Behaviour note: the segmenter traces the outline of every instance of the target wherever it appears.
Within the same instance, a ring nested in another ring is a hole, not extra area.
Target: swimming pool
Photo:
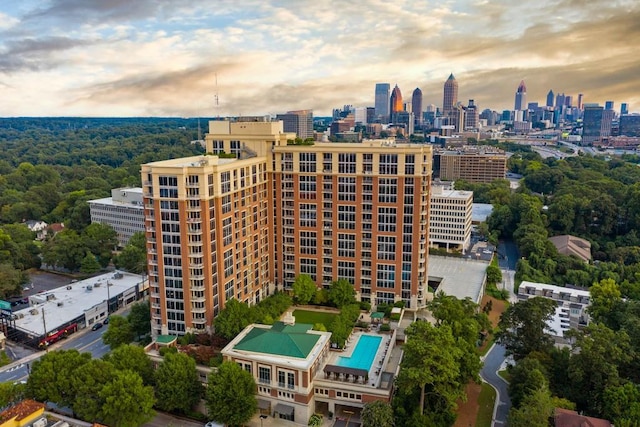
[[[337,366],[368,370],[370,369],[380,344],[382,340],[382,336],[365,335],[361,335],[350,357],[339,356],[337,362]]]

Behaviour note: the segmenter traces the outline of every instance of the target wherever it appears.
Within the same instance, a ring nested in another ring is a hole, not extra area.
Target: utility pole
[[[47,333],[45,315],[45,311],[43,306],[42,308],[42,318],[44,331],[45,343],[45,352],[48,353],[48,341],[46,341]]]

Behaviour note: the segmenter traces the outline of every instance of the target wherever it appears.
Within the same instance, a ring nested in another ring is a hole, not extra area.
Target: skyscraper
[[[446,124],[454,126],[456,130],[464,124],[459,121],[460,112],[457,107],[458,101],[458,83],[452,73],[451,73],[444,85],[443,107],[442,116],[448,120]]]
[[[565,104],[565,97],[564,93],[558,93],[556,96],[556,102],[555,106],[556,108],[561,110],[564,106]]]
[[[465,124],[464,129],[478,129],[479,119],[479,113],[478,108],[475,104],[473,99],[470,99],[465,113]]]
[[[451,73],[444,85],[443,111],[443,116],[448,116],[453,110],[458,101],[458,83],[452,73]]]
[[[610,136],[611,132],[611,122],[613,118],[613,110],[604,110],[603,107],[597,104],[585,103],[584,108],[583,122],[582,141],[583,145],[592,145],[590,144],[601,142],[602,138]]]
[[[621,115],[625,115],[628,114],[628,104],[626,103],[622,103],[621,105],[621,109],[620,113]]]
[[[401,92],[399,88],[396,84],[392,92],[390,99],[390,108],[391,122],[394,122],[396,118],[396,114],[404,110],[402,96]]]
[[[604,109],[607,110],[613,110],[614,108],[614,101],[607,101],[606,100]]]
[[[425,307],[427,294],[428,227],[432,153],[430,146],[421,144],[351,143],[317,143],[313,145],[287,145],[293,134],[283,132],[282,122],[239,121],[211,121],[206,139],[207,153],[236,153],[236,158],[206,155],[160,161],[141,166],[150,286],[152,334],[180,335],[210,330],[213,319],[231,298],[254,305],[278,289],[290,290],[297,275],[308,274],[319,288],[341,278],[352,283],[358,299],[374,304],[402,302],[409,308]]]
[[[583,108],[583,95],[581,92],[578,96],[577,107],[580,110],[584,109]]]
[[[377,83],[375,89],[375,116],[380,119],[384,122],[388,121],[389,113],[390,86],[389,83]]]
[[[423,121],[422,96],[422,92],[420,88],[416,88],[413,92],[412,97],[412,111],[414,115],[416,120],[416,124],[421,125]]]
[[[526,92],[526,86],[524,80],[522,80],[519,85],[516,92],[515,97],[515,104],[514,111],[524,111],[527,109]]]
[[[549,107],[553,107],[554,105],[554,98],[555,96],[553,91],[551,90],[550,90],[547,95],[546,102],[546,106]]]
[[[296,133],[297,137],[302,139],[313,138],[314,134],[313,125],[313,110],[298,110],[296,111],[290,111],[285,114],[279,114],[276,116],[276,120],[282,120],[283,124],[284,132],[289,132]]]

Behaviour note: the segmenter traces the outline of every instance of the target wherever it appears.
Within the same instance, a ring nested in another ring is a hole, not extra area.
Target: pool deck
[[[361,385],[377,388],[382,385],[385,389],[385,384],[381,384],[384,371],[391,371],[394,375],[399,363],[399,357],[400,351],[395,352],[395,333],[379,333],[373,327],[371,332],[359,331],[354,331],[347,340],[344,350],[331,351],[326,363],[330,365],[338,365],[338,357],[351,357],[356,346],[359,340],[361,335],[369,335],[382,337],[374,358],[368,372],[368,380],[367,384],[357,383]],[[323,372],[319,372],[315,377],[327,380]],[[339,379],[335,381],[347,381],[344,379]],[[397,357],[393,356],[396,352]],[[393,361],[397,363],[389,363]]]

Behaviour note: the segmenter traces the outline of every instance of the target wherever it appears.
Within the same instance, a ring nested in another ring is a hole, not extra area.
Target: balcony
[[[199,188],[199,183],[189,182],[188,181],[185,183],[185,187],[188,188]]]
[[[190,279],[195,280],[204,280],[205,276],[202,274],[191,274],[190,277]]]

